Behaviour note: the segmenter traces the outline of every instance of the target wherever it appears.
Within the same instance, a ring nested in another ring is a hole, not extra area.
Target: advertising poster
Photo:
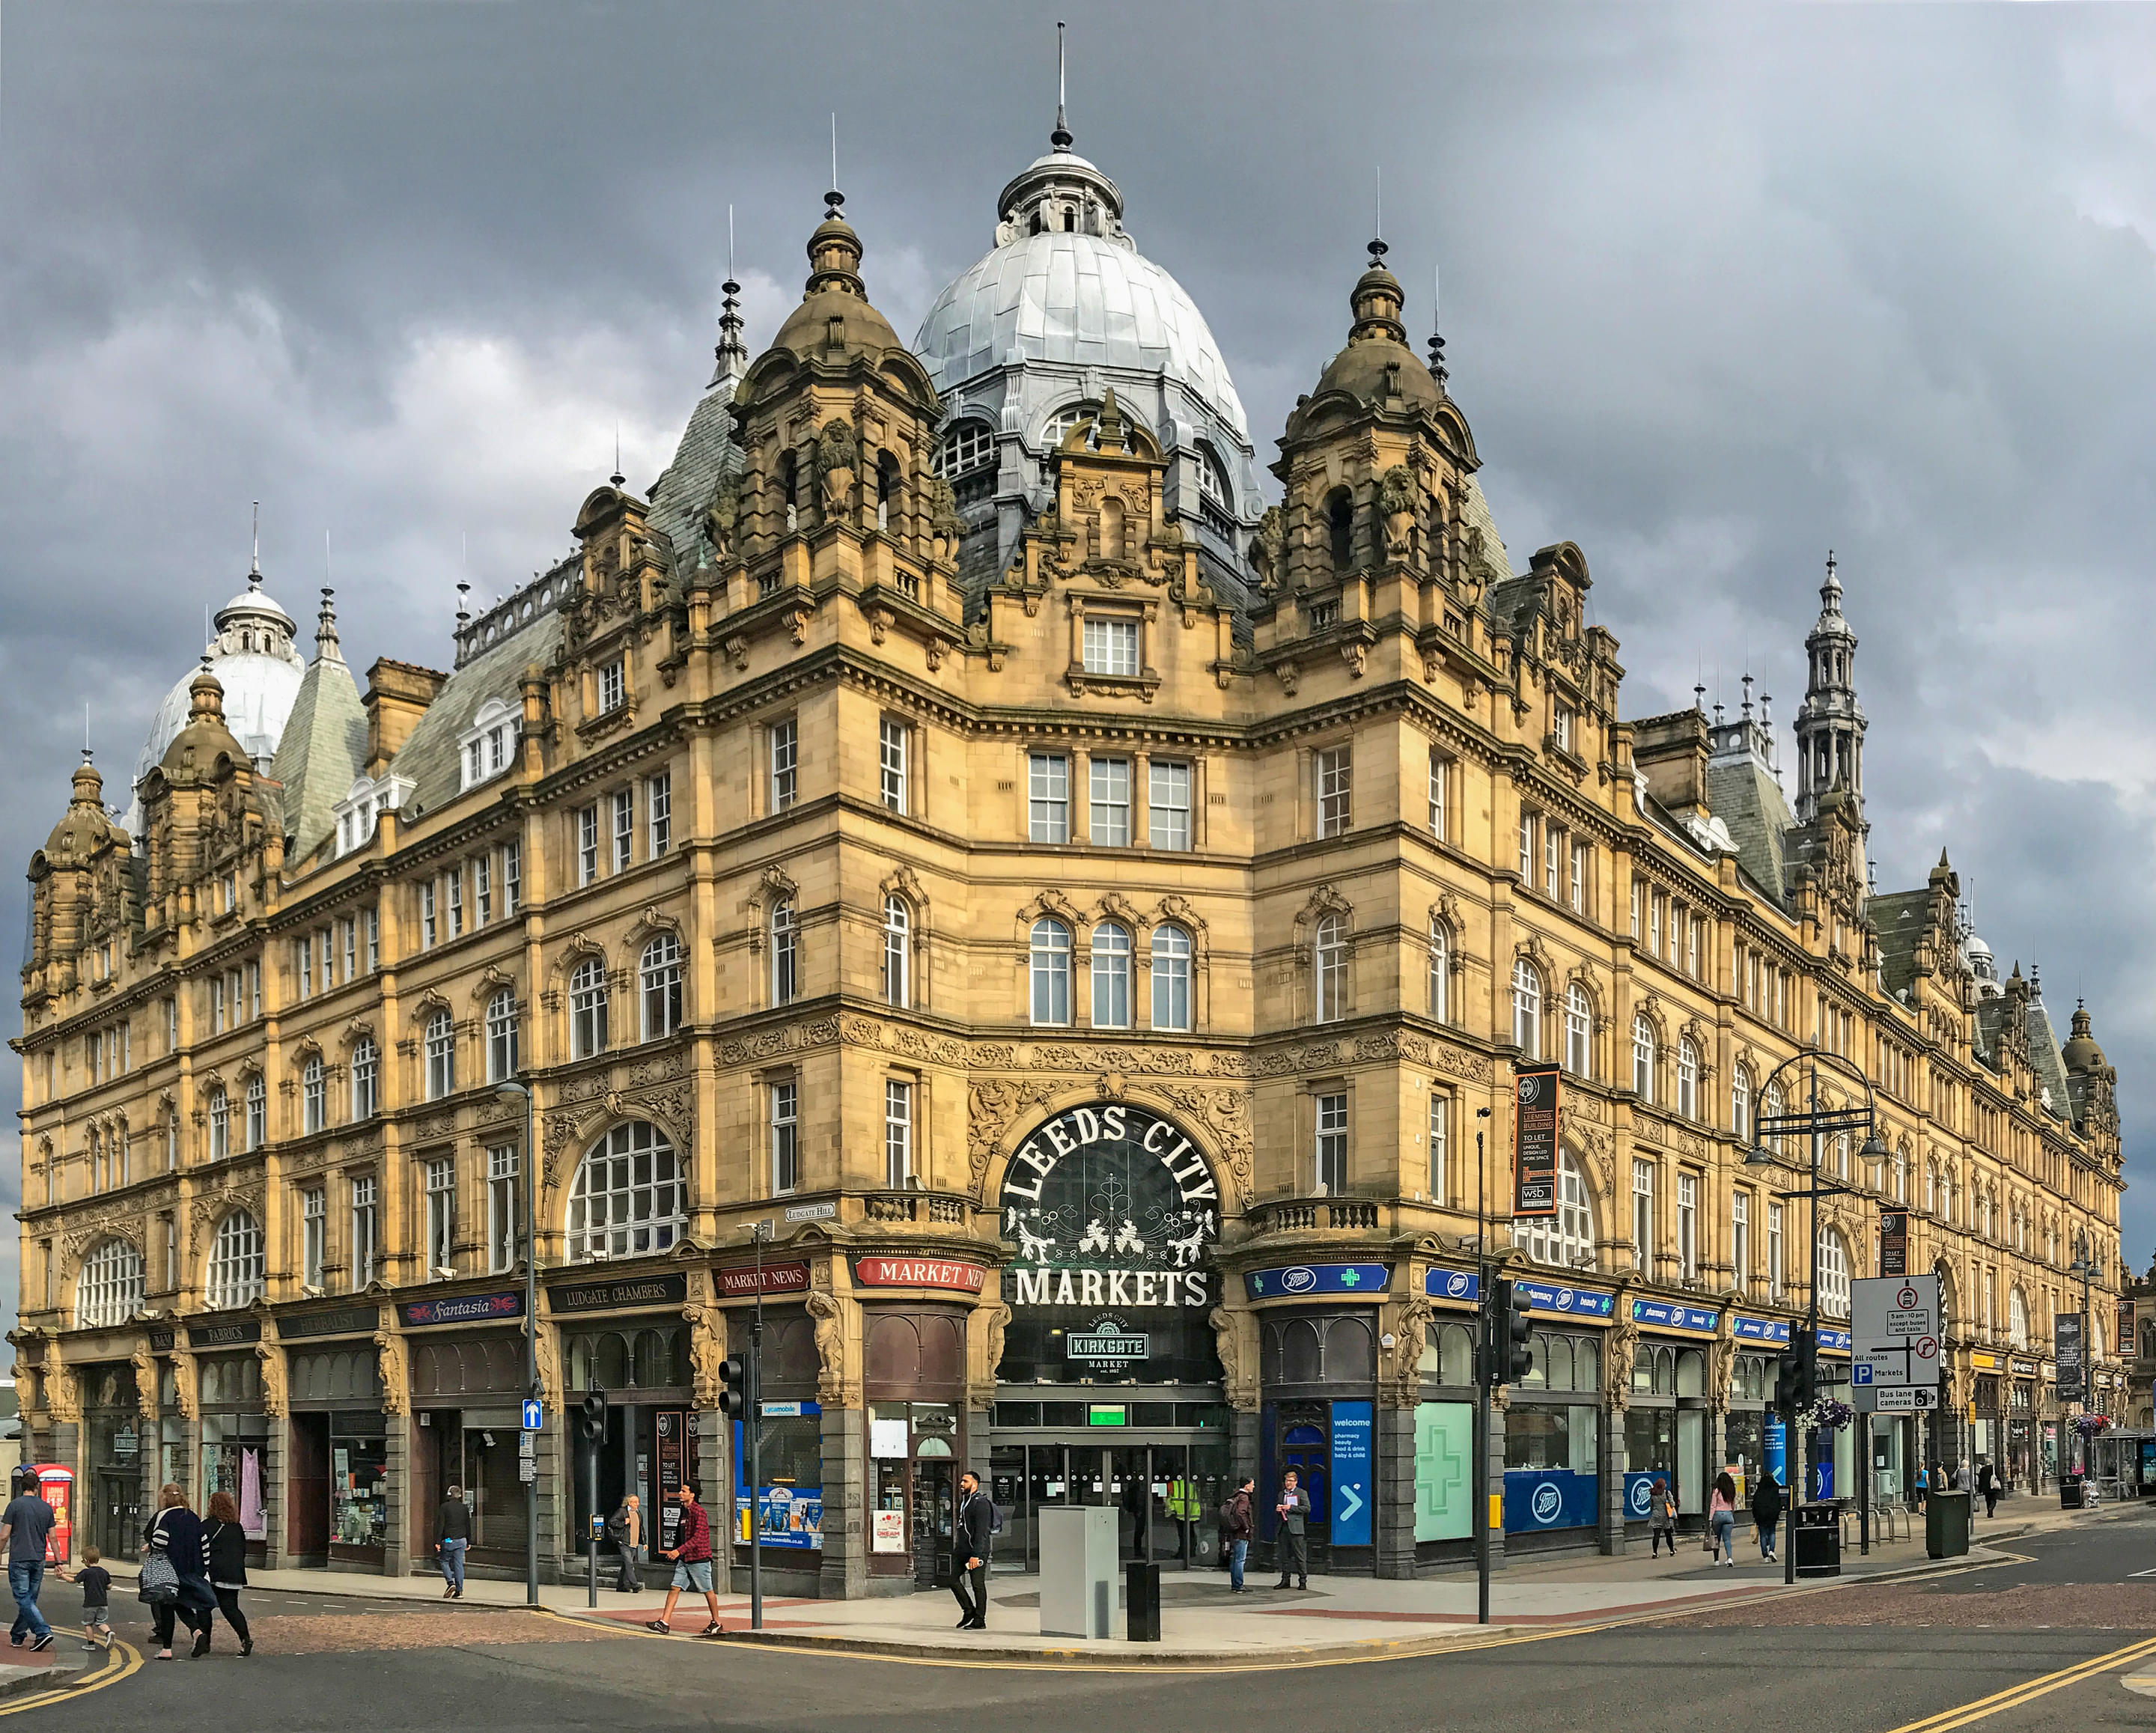
[[[1514,1192],[1512,1213],[1515,1218],[1548,1218],[1557,1214],[1560,1074],[1559,1067],[1553,1064],[1520,1069],[1514,1078]]]

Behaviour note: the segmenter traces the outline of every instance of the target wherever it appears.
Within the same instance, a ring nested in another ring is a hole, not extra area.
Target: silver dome
[[[1005,363],[1042,362],[1160,374],[1183,383],[1246,444],[1249,438],[1245,413],[1219,347],[1196,305],[1170,274],[1118,237],[1055,231],[1019,235],[990,251],[942,291],[927,314],[912,345],[940,392]]]

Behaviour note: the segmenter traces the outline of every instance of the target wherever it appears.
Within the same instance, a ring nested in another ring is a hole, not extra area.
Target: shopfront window
[[[387,1536],[387,1447],[378,1417],[356,1418],[332,1414],[331,1428],[332,1556],[352,1556],[348,1549],[362,1549],[361,1556],[371,1553],[377,1561]]]
[[[1599,1336],[1583,1333],[1537,1330],[1532,1338],[1533,1371],[1516,1387],[1505,1423],[1504,1527],[1507,1536],[1592,1526],[1597,1520],[1603,1343]]]
[[[198,1368],[198,1402],[202,1440],[200,1509],[206,1509],[208,1499],[220,1491],[230,1495],[240,1510],[243,1528],[254,1540],[264,1537],[262,1461],[267,1441],[267,1422],[261,1411],[262,1390],[259,1364],[251,1354],[203,1359]]]
[[[960,1443],[958,1409],[950,1403],[871,1402],[869,1415],[870,1465],[870,1561],[910,1558],[916,1582],[926,1586],[950,1582]]]
[[[757,1430],[757,1473],[761,1493],[756,1501],[757,1544],[762,1548],[819,1549],[822,1544],[823,1459],[821,1408],[815,1402],[767,1402]],[[742,1422],[734,1423],[736,1541],[747,1541],[750,1509],[747,1449]]]

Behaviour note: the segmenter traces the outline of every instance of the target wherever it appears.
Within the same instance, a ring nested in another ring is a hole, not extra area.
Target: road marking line
[[[1993,1695],[1892,1730],[1892,1733],[1948,1733],[2052,1692],[2156,1654],[2156,1638],[2151,1638],[2030,1680]]]
[[[133,1674],[143,1664],[142,1654],[130,1645],[116,1641],[109,1650],[104,1664],[98,1672],[83,1676],[68,1684],[33,1693],[18,1700],[0,1705],[1,1717],[82,1697]]]

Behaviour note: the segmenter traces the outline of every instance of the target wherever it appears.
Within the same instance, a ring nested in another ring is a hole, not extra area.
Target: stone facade
[[[1125,1495],[1128,1542],[1204,1558],[1229,1476],[1303,1464],[1322,1483],[1317,1567],[1408,1576],[1465,1556],[1464,1345],[1477,1258],[1537,1284],[1537,1374],[1502,1403],[1490,1455],[1507,1488],[1507,1548],[1626,1543],[1628,1474],[1703,1474],[1763,1459],[1761,1374],[1812,1279],[1791,1169],[1746,1165],[1758,1112],[1875,1095],[1887,1166],[1829,1147],[1821,1309],[1834,1322],[1887,1206],[1911,1209],[1910,1264],[1947,1277],[1955,1413],[1943,1453],[2009,1448],[1975,1432],[1985,1360],[2044,1356],[2078,1235],[2118,1269],[2116,1084],[2081,1014],[2061,1049],[2033,981],[1997,982],[1961,919],[1953,870],[1885,898],[1866,888],[1860,758],[1782,807],[1765,715],[1622,717],[1617,639],[1587,620],[1587,559],[1562,543],[1512,572],[1473,487],[1475,441],[1445,382],[1407,346],[1400,287],[1374,251],[1342,348],[1280,439],[1281,500],[1245,538],[1247,602],[1217,592],[1168,504],[1172,454],[1109,391],[1054,454],[1054,490],[988,583],[963,584],[937,390],[866,295],[859,239],[834,206],[811,239],[805,299],[753,363],[721,353],[724,438],[701,408],[693,537],[678,466],[646,501],[615,479],[583,503],[574,557],[459,629],[453,671],[377,662],[353,718],[328,607],[297,713],[350,787],[307,799],[228,728],[214,664],[192,681],[188,720],[140,783],[141,838],[109,819],[93,767],[30,872],[18,1380],[33,1457],[149,1496],[162,1478],[258,1502],[266,1556],[373,1571],[425,1568],[433,1502],[452,1479],[478,1489],[486,1568],[521,1568],[516,1404],[526,1391],[516,1219],[527,1084],[536,1122],[540,1551],[565,1569],[594,1462],[603,1502],[682,1474],[724,1506],[738,1469],[717,1397],[761,1303],[772,1584],[790,1592],[875,1594],[934,1579],[952,1471],[972,1464],[1020,1518],[1044,1499]],[[1537,1059],[1565,1067],[1558,1216],[1512,1218],[1512,1077]],[[565,1422],[596,1387],[618,1417],[595,1459]],[[1861,741],[1846,659],[1813,715]],[[1833,576],[1817,647],[1853,651]],[[135,1403],[130,1443],[85,1405]],[[1093,1189],[1049,1209],[1059,1164]]]

